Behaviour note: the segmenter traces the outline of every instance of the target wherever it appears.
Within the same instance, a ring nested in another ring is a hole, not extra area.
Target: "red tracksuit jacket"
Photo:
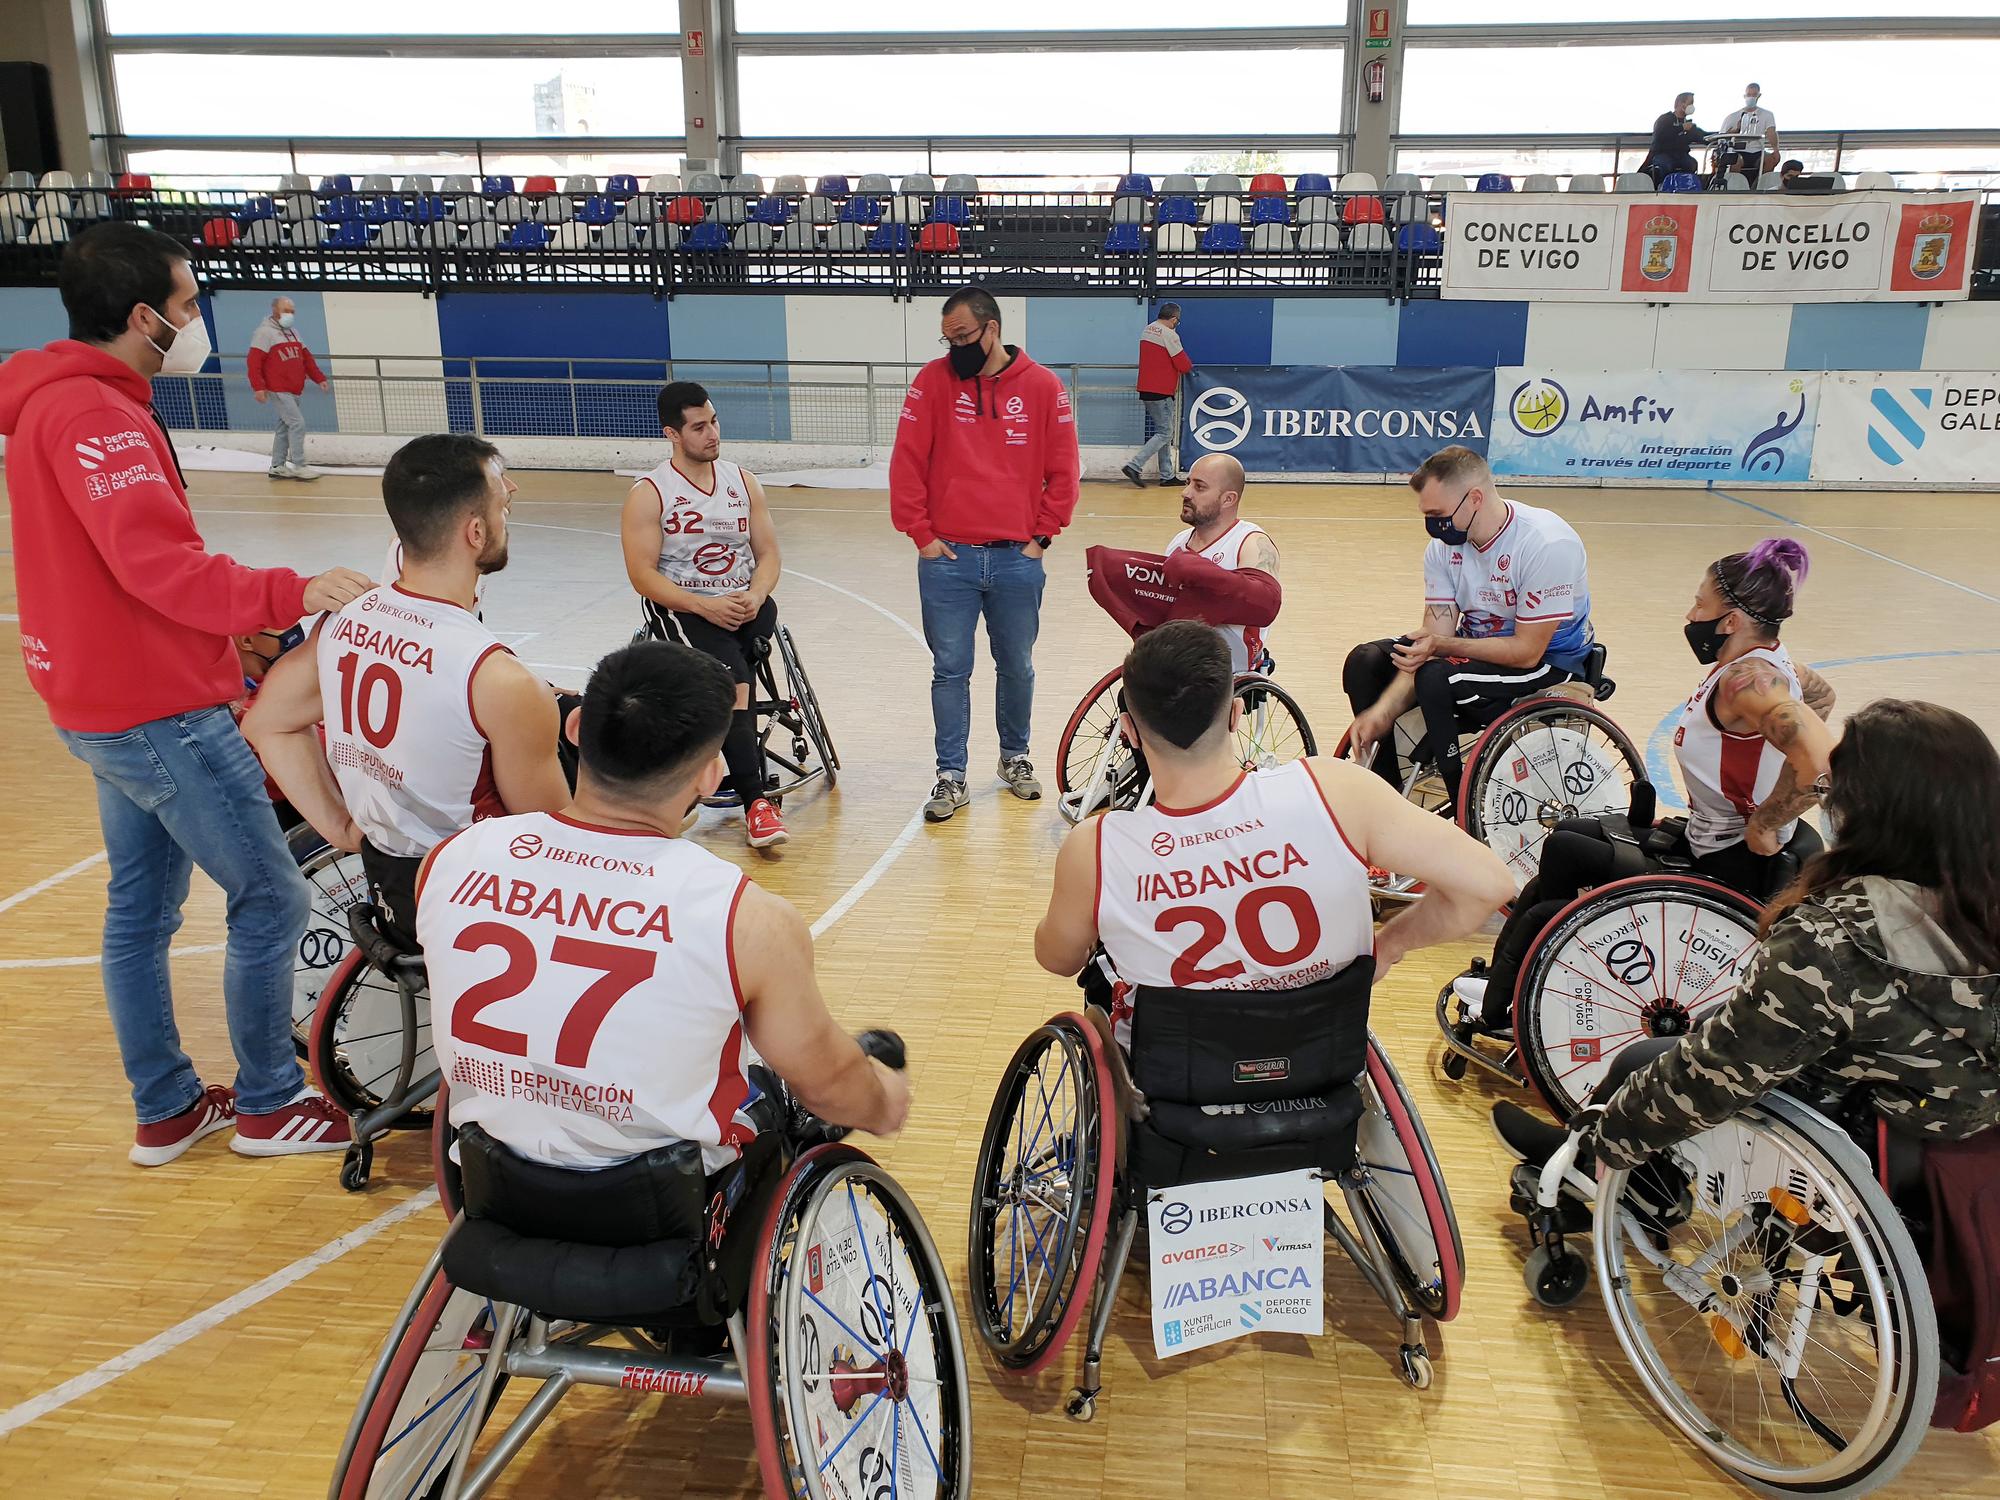
[[[231,636],[293,625],[303,616],[306,580],[288,569],[251,569],[203,548],[168,441],[150,408],[151,384],[121,361],[82,342],[66,340],[15,354],[0,366],[0,430],[8,439],[5,455],[22,647],[29,677],[57,726],[77,732],[117,732],[159,718],[229,703],[242,695],[242,671]]]
[[[254,333],[247,357],[247,375],[252,389],[295,395],[301,394],[307,378],[319,383],[325,378],[310,351],[293,330],[280,328],[274,319],[266,318]]]
[[[1014,359],[996,376],[958,380],[945,357],[925,365],[910,388],[902,410],[890,467],[891,514],[894,525],[920,549],[940,537],[950,542],[1025,541],[1037,535],[1053,536],[1068,526],[1079,494],[1080,460],[1074,415],[1067,389],[1057,375],[1008,345]]]

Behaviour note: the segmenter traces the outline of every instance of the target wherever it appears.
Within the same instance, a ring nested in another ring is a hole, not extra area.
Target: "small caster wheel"
[[[1419,1390],[1428,1389],[1432,1384],[1434,1369],[1427,1351],[1420,1346],[1414,1347],[1405,1346],[1400,1352],[1401,1373],[1406,1382],[1413,1388]]]
[[[1566,1250],[1558,1260],[1545,1242],[1531,1252],[1524,1266],[1523,1279],[1530,1293],[1539,1304],[1546,1307],[1565,1307],[1575,1302],[1582,1293],[1588,1281],[1588,1264],[1583,1256]]]
[[[1065,1414],[1078,1423],[1090,1423],[1095,1417],[1095,1394],[1087,1394],[1080,1389],[1072,1391],[1065,1404]]]
[[[1448,1049],[1442,1060],[1441,1069],[1446,1078],[1455,1082],[1464,1079],[1469,1069],[1469,1060],[1461,1053],[1453,1049]]]
[[[796,763],[803,765],[806,760],[809,748],[807,742],[803,736],[794,736],[792,743],[793,749],[793,758]]]
[[[363,1190],[368,1183],[372,1166],[373,1146],[372,1142],[356,1141],[346,1149],[340,1173],[340,1181],[343,1188],[351,1193]]]

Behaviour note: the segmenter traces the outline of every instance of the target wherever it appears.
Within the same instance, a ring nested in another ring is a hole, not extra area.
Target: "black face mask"
[[[1699,662],[1704,665],[1711,665],[1717,660],[1727,636],[1719,627],[1728,612],[1709,620],[1692,621],[1685,624],[1684,633],[1691,650]]]
[[[1452,512],[1445,516],[1426,516],[1425,527],[1430,536],[1451,546],[1464,545],[1469,539],[1469,533],[1455,524],[1457,515],[1464,506],[1466,497],[1462,498]]]
[[[988,356],[981,339],[965,344],[954,344],[949,347],[948,356],[954,375],[961,380],[972,379],[980,373],[987,361]]]

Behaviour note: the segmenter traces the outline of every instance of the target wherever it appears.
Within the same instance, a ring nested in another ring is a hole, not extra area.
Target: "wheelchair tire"
[[[1562,819],[1627,812],[1633,784],[1645,778],[1643,757],[1626,734],[1606,713],[1563,696],[1525,699],[1504,711],[1478,739],[1465,759],[1457,799],[1459,825],[1506,860],[1518,890],[1539,868],[1541,843]]]
[[[1651,1157],[1639,1169],[1611,1169],[1600,1179],[1594,1230],[1598,1279],[1614,1330],[1643,1387],[1668,1420],[1739,1484],[1769,1496],[1843,1497],[1863,1494],[1893,1479],[1924,1438],[1935,1400],[1940,1361],[1936,1318],[1921,1256],[1864,1154],[1837,1126],[1783,1095],[1770,1095],[1724,1123]],[[1678,1186],[1682,1202],[1665,1212],[1657,1207]],[[1641,1175],[1674,1172],[1665,1187]]]
[[[395,1079],[401,1056],[402,1019],[400,995],[394,981],[364,962],[360,951],[352,949],[330,975],[314,1018],[310,1042],[310,1067],[321,1091],[343,1110],[353,1115],[379,1106]],[[411,1079],[419,1079],[438,1066],[429,1042],[428,992],[418,996],[418,1045]],[[396,1128],[430,1129],[432,1110],[426,1103],[409,1109],[396,1123]]]
[[[789,690],[801,719],[804,733],[824,767],[827,787],[836,785],[840,762],[814,690],[803,668],[794,639],[788,627],[780,625],[776,632],[777,646],[784,665]]]
[[[1247,673],[1236,676],[1233,695],[1245,708],[1233,738],[1238,760],[1245,770],[1264,769],[1317,754],[1316,740],[1296,699],[1274,681],[1259,674]]]
[[[1079,799],[1089,792],[1106,754],[1112,753],[1120,712],[1121,666],[1109,671],[1088,689],[1071,713],[1057,747],[1058,808],[1071,824],[1096,809],[1079,807]],[[1121,790],[1114,775],[1107,807],[1130,806],[1131,802],[1119,802]]]
[[[1522,960],[1513,998],[1515,1037],[1528,1081],[1558,1120],[1567,1119],[1605,1076],[1622,1048],[1645,1038],[1685,1035],[1730,994],[1756,946],[1760,908],[1746,896],[1708,879],[1678,874],[1653,874],[1613,881],[1585,892],[1561,910],[1534,939]]]
[[[330,1493],[337,1500],[436,1500],[442,1493],[459,1443],[472,1443],[504,1390],[507,1374],[497,1373],[488,1405],[465,1432],[494,1340],[480,1335],[482,1326],[490,1333],[496,1318],[524,1316],[519,1309],[498,1308],[487,1298],[458,1289],[445,1277],[434,1256],[421,1284],[422,1290],[392,1331],[351,1427]]]
[[[901,1189],[865,1154],[843,1143],[818,1147],[800,1156],[773,1197],[760,1237],[746,1324],[746,1386],[764,1491],[773,1500],[826,1500],[829,1495],[884,1492],[943,1500],[969,1495],[972,1463],[970,1394],[951,1289],[921,1216]],[[845,1460],[831,1488],[822,1477],[827,1467]],[[849,1441],[874,1424],[863,1444]]]
[[[968,1229],[968,1286],[978,1333],[1003,1366],[1033,1375],[1059,1356],[1088,1307],[1109,1234],[1119,1125],[1108,1059],[1097,1029],[1074,1012],[1055,1017],[1023,1041],[1004,1073],[985,1121]],[[1028,1181],[1038,1175],[1026,1157],[1047,1133],[1046,1186],[1054,1202],[1028,1203]],[[1039,1257],[1048,1278],[1037,1295],[1032,1264]],[[1036,1209],[1051,1216],[1039,1229],[1033,1220]],[[1025,1289],[1027,1305],[1016,1308],[1015,1297]],[[1070,1149],[1065,1155],[1058,1142],[1066,1131]]]
[[[332,971],[348,953],[352,943],[346,924],[346,910],[368,897],[368,881],[359,855],[333,848],[308,824],[300,823],[287,831],[287,843],[300,871],[311,888],[310,915],[298,945],[293,980],[292,1029],[295,1048],[301,1059],[308,1057],[313,1017]]]
[[[1454,1319],[1459,1309],[1464,1281],[1465,1256],[1460,1233],[1436,1155],[1414,1104],[1395,1067],[1371,1031],[1366,1071],[1360,1081],[1365,1108],[1357,1134],[1357,1164],[1366,1176],[1355,1196],[1387,1253],[1398,1281],[1421,1311],[1441,1323]]]

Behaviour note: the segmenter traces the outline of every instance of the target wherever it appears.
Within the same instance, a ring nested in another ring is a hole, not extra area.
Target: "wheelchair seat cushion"
[[[523,1306],[543,1316],[593,1322],[660,1324],[704,1320],[697,1311],[705,1278],[701,1241],[694,1238],[663,1240],[649,1244],[613,1247],[521,1235],[495,1220],[466,1218],[458,1223],[444,1247],[443,1268],[455,1285],[498,1301]]]
[[[493,1139],[477,1124],[459,1130],[457,1141],[467,1219],[494,1221],[518,1234],[617,1249],[641,1246],[664,1240],[701,1238],[709,1189],[699,1144],[677,1141],[604,1169],[580,1170],[530,1161]]]

